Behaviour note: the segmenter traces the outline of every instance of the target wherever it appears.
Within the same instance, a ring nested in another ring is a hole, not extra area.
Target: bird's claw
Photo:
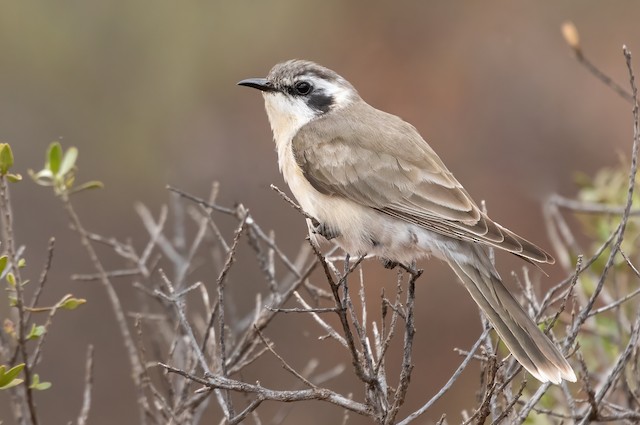
[[[312,227],[313,225],[312,231],[314,234],[318,234],[322,236],[327,240],[331,240],[341,235],[338,230],[334,228],[329,227],[326,223],[320,223],[317,219],[312,219]]]
[[[399,264],[398,262],[383,258],[382,261],[383,266],[387,269],[391,269],[390,270],[395,268],[400,265]]]

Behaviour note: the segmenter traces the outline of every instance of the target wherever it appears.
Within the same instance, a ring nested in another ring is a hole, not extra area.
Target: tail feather
[[[447,262],[462,282],[474,300],[486,315],[507,347],[524,368],[536,378],[543,382],[551,382],[558,384],[564,379],[572,382],[576,381],[575,373],[554,343],[550,341],[531,319],[509,292],[493,269],[483,270],[469,263],[463,263],[452,259]]]

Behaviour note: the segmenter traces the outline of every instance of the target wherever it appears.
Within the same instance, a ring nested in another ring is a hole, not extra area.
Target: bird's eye
[[[294,86],[294,90],[296,94],[301,95],[308,95],[312,90],[312,85],[309,83],[305,81],[299,81],[301,82],[297,82]]]

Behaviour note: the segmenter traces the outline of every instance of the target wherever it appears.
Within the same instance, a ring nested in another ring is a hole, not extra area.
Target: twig
[[[181,196],[203,206],[207,208],[230,215],[235,215],[236,210],[234,209],[219,206],[219,205],[207,202],[201,199],[174,187],[167,185],[166,188],[170,191],[176,193]]]
[[[169,293],[168,295],[159,290],[155,290],[154,293],[161,298],[171,303],[175,308],[178,314],[180,325],[187,336],[201,368],[205,374],[211,374],[208,364],[193,332],[192,328],[188,322],[184,312],[180,297],[175,293],[171,283],[163,270],[159,270],[160,274],[164,282],[169,289]]]
[[[248,212],[239,204],[238,209],[243,209],[243,218],[235,232],[233,242],[228,254],[223,268],[218,278],[216,283],[218,299],[218,345],[220,362],[219,362],[222,375],[225,379],[228,375],[227,360],[225,322],[225,290],[226,278],[231,267],[235,260],[235,255],[241,235],[245,227],[246,220],[248,216]],[[235,415],[230,395],[225,393],[225,399],[230,417]]]
[[[615,206],[590,202],[580,201],[567,198],[557,194],[553,194],[549,199],[549,203],[577,212],[590,214],[625,215],[626,206]],[[640,215],[640,209],[633,209],[629,211],[629,216],[636,216]]]
[[[283,368],[292,374],[307,386],[311,388],[319,388],[299,373],[292,367],[275,351],[271,345],[266,339],[260,330],[256,328],[256,332],[260,339],[268,350],[281,362]]]
[[[368,385],[375,385],[375,381],[373,377],[368,374],[364,369],[361,363],[361,356],[355,345],[353,334],[349,325],[345,307],[341,299],[339,291],[340,287],[348,275],[346,274],[336,283],[333,279],[330,269],[327,262],[316,246],[310,242],[312,248],[324,270],[327,281],[331,288],[341,324],[343,329],[346,342],[350,352],[354,369],[358,378]],[[354,267],[360,264],[358,262]],[[361,262],[363,257],[360,258]]]
[[[111,278],[116,277],[129,277],[141,275],[141,271],[138,267],[134,269],[127,269],[117,270],[105,272],[107,277]],[[71,279],[75,281],[92,281],[101,280],[102,276],[98,273],[93,274],[72,274]]]
[[[311,314],[314,319],[331,337],[337,341],[343,346],[348,349],[349,348],[345,339],[339,334],[326,322],[319,317],[315,312],[311,312]],[[312,309],[310,305],[303,299],[297,291],[295,290],[294,295],[296,299],[303,307],[307,311]],[[337,312],[337,308],[334,307],[331,309]]]
[[[235,347],[234,351],[229,355],[227,363],[231,367],[242,360],[255,340],[256,335],[253,327],[249,327]],[[277,307],[286,303],[293,294],[303,283],[319,263],[315,261],[308,266],[300,275],[283,293],[279,300],[279,304],[271,307]],[[261,313],[259,317],[254,320],[253,325],[257,326],[261,330],[268,325],[277,313],[265,308]]]
[[[605,278],[609,269],[613,264],[616,255],[619,251],[622,243],[632,204],[638,164],[638,155],[640,131],[639,125],[638,110],[637,89],[634,75],[631,63],[631,54],[627,47],[623,45],[623,52],[629,73],[630,83],[632,89],[633,99],[633,143],[631,155],[631,166],[629,174],[628,183],[627,198],[624,212],[620,223],[615,233],[617,236],[609,257],[606,263],[600,279],[593,294],[588,303],[576,320],[575,329],[583,323],[588,317],[588,313],[593,307],[593,305],[604,284]],[[567,340],[572,341],[575,337]]]
[[[135,205],[135,209],[147,231],[152,237],[155,243],[169,260],[174,264],[180,264],[182,261],[182,257],[173,245],[167,239],[162,232],[162,219],[166,214],[164,205],[161,210],[160,217],[157,224],[155,221],[151,213],[145,205],[139,203]]]
[[[296,277],[300,277],[299,271],[281,250],[278,246],[274,244],[269,237],[255,222],[251,216],[249,215],[246,220],[247,224],[269,247],[273,249],[290,271],[296,275]],[[208,210],[214,211],[233,216],[239,219],[238,214],[238,210],[219,206],[219,205],[205,201],[205,200],[170,186],[167,186],[167,189],[183,197],[192,201]]]
[[[515,405],[520,399],[522,396],[527,383],[525,378],[522,382],[517,393],[513,398],[507,405],[500,415],[496,416],[492,424],[495,425],[500,424],[512,411]]]
[[[87,355],[85,371],[85,385],[83,395],[83,401],[82,406],[77,422],[78,425],[86,425],[88,419],[91,403],[91,394],[93,383],[93,372],[94,350],[94,346],[89,344],[87,351]]]
[[[26,343],[26,316],[22,281],[16,253],[15,242],[13,231],[13,218],[6,176],[0,176],[0,210],[3,210],[3,227],[9,262],[15,277],[15,306],[18,312],[18,324],[17,329],[18,341],[17,341],[21,356],[25,365],[23,369],[24,377],[23,388],[26,395],[28,409],[31,421],[33,425],[38,425],[39,421],[37,414],[36,406],[31,385],[32,375],[31,366],[29,362]]]
[[[218,376],[213,376],[208,379],[204,379],[187,373],[182,370],[159,362],[158,365],[166,369],[168,372],[175,373],[211,389],[222,389],[252,394],[262,401],[267,400],[283,402],[292,402],[308,400],[324,400],[331,403],[365,416],[370,416],[371,412],[367,406],[342,396],[330,390],[322,388],[302,390],[274,390],[258,385],[250,384],[227,378],[223,378]]]
[[[413,368],[412,361],[412,349],[415,332],[414,321],[415,289],[415,284],[417,280],[422,274],[423,270],[413,270],[413,266],[410,270],[411,277],[408,284],[406,303],[405,335],[404,340],[403,355],[400,378],[399,384],[394,396],[393,404],[389,412],[385,423],[389,424],[393,424],[400,408],[404,402],[409,384]]]
[[[276,186],[272,184],[269,186],[275,191],[288,203],[297,211],[302,215],[308,219],[312,220],[316,220],[315,218],[307,213],[294,201],[290,198],[282,191]]]
[[[592,415],[597,413],[597,407],[600,403],[613,384],[615,380],[617,380],[625,366],[627,365],[633,351],[636,350],[640,341],[640,313],[639,313],[633,326],[631,336],[627,345],[610,371],[607,375],[607,379],[605,381],[600,387],[594,397],[594,403],[590,403],[588,409],[585,413],[581,422],[579,422],[580,425],[589,423],[591,421]]]
[[[47,281],[48,274],[52,264],[53,255],[55,244],[55,237],[50,237],[47,252],[47,258],[39,279],[37,288],[30,305],[30,309],[34,309],[37,305],[45,285]],[[31,312],[27,311],[26,317],[26,321],[29,322],[31,316]]]
[[[338,311],[335,307],[323,308],[278,308],[266,307],[270,310],[279,313],[334,313]]]
[[[580,45],[578,32],[575,26],[572,22],[568,21],[562,24],[562,30],[565,40],[571,48],[577,61],[581,64],[593,75],[617,94],[625,100],[633,104],[635,96],[620,85],[613,81],[614,80],[602,71],[585,56]]]
[[[485,329],[468,352],[466,356],[447,382],[433,397],[417,410],[398,423],[398,425],[406,425],[416,419],[424,413],[450,389],[457,380],[469,363],[473,358],[475,353],[481,345],[488,334],[490,329]]]
[[[469,425],[472,421],[477,425],[483,425],[493,409],[491,409],[492,400],[497,389],[497,384],[496,379],[498,368],[498,363],[496,357],[492,355],[489,358],[489,364],[487,368],[485,390],[479,407],[475,410],[473,414],[463,422],[463,425]]]
[[[81,238],[81,242],[88,254],[93,265],[100,275],[100,280],[106,291],[116,319],[127,352],[132,369],[132,376],[136,386],[140,385],[139,379],[140,373],[142,367],[137,356],[135,345],[127,324],[125,315],[119,298],[110,280],[87,235],[87,231],[84,228],[67,195],[63,194],[62,198],[63,204],[69,216],[74,227],[78,232]]]

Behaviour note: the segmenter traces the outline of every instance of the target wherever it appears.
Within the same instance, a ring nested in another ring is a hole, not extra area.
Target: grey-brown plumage
[[[332,196],[341,196],[440,234],[463,240],[483,243],[512,253],[529,260],[546,263],[555,263],[553,257],[540,248],[494,222],[482,212],[429,145],[425,142],[414,127],[396,116],[380,111],[363,102],[349,104],[337,113],[323,115],[306,125],[292,140],[292,151],[297,163],[313,187],[321,193]],[[332,125],[324,124],[329,119]]]
[[[290,61],[275,66],[266,79],[244,80],[241,84],[262,90],[277,147],[280,166],[287,183],[305,211],[316,218],[318,226],[352,255],[371,253],[392,261],[406,263],[426,255],[438,256],[449,264],[515,357],[536,379],[558,383],[563,379],[575,381],[575,374],[557,348],[537,327],[507,290],[482,247],[489,246],[510,252],[530,262],[553,263],[553,258],[539,247],[494,222],[481,211],[466,191],[413,126],[395,116],[375,109],[362,100],[353,86],[333,71],[307,61]]]

